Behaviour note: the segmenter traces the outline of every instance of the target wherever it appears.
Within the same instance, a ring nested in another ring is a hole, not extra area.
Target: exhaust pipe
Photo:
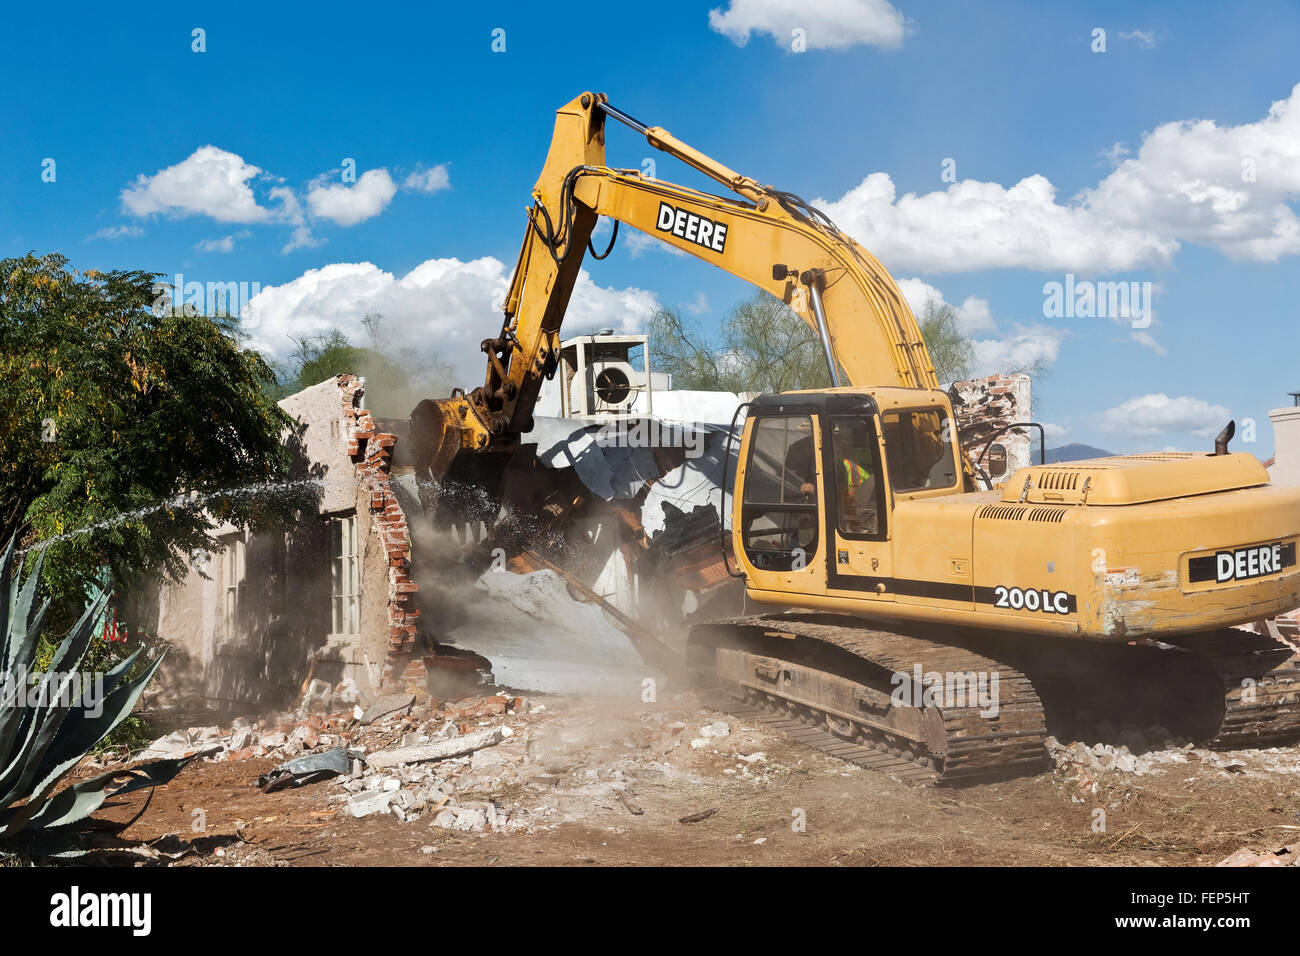
[[[1219,434],[1215,440],[1215,447],[1214,456],[1222,456],[1228,454],[1228,444],[1235,434],[1235,420],[1230,420],[1226,427]]]

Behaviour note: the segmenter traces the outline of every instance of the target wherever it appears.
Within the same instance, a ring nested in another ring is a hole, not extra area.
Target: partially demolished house
[[[406,445],[409,422],[377,419],[365,407],[365,380],[343,374],[288,397],[280,404],[295,420],[296,481],[316,491],[292,527],[249,534],[232,527],[220,528],[224,551],[198,556],[184,581],[159,587],[145,626],[174,645],[159,685],[188,706],[237,709],[279,704],[298,696],[313,679],[366,700],[396,690],[442,695],[442,678],[491,667],[499,681],[526,689],[639,688],[643,679],[678,651],[687,622],[741,612],[744,589],[728,572],[730,489],[723,489],[723,473],[734,476],[740,423],[735,414],[747,395],[673,390],[669,379],[645,368],[645,336],[586,336],[564,342],[563,372],[540,399],[533,429],[506,472],[502,510],[492,526],[468,530],[437,527],[424,510]],[[1009,471],[1031,460],[1027,437],[1002,427],[1029,419],[1029,379],[1022,375],[960,383],[951,389],[963,431],[970,430]]]
[[[172,646],[159,683],[165,694],[194,707],[241,708],[295,697],[310,677],[357,688],[369,695],[417,645],[419,609],[415,606],[409,534],[404,505],[390,477],[396,436],[380,432],[372,415],[363,407],[364,381],[343,374],[290,396],[279,403],[299,424],[291,438],[298,460],[289,488],[309,487],[316,514],[301,514],[292,527],[249,534],[229,525],[216,529],[225,549],[195,556],[185,580],[159,586],[145,628],[166,637]]]

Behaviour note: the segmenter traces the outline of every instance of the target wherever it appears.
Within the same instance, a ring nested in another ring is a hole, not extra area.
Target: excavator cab
[[[819,586],[824,591],[828,576],[858,587],[849,577],[860,576],[869,590],[890,566],[890,509],[896,499],[953,495],[964,491],[947,396],[931,389],[876,389],[837,389],[763,396],[753,402],[742,441],[736,484],[733,521],[739,553],[751,572],[783,589]],[[805,572],[797,582],[784,575],[767,579],[769,572]]]

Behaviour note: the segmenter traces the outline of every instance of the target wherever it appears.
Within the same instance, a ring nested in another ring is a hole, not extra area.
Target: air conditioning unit
[[[647,369],[648,335],[615,335],[610,332],[602,332],[594,335],[580,336],[561,342],[561,357],[558,371],[561,387],[561,415],[573,418],[595,418],[646,417],[652,414],[651,377]]]

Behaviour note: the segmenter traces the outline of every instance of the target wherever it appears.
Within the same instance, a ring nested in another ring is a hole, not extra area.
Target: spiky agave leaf
[[[28,673],[38,643],[47,601],[34,614],[32,609],[39,583],[40,558],[20,588],[13,572],[15,541],[11,539],[0,562],[0,676],[14,694],[0,693],[0,838],[11,838],[24,829],[60,826],[85,818],[102,804],[112,779],[128,772],[137,779],[120,793],[165,782],[175,776],[188,760],[159,760],[97,777],[53,793],[62,777],[129,714],[161,662],[161,656],[136,678],[126,678],[137,658],[138,651],[102,676],[103,698],[95,715],[88,708],[84,690],[77,701],[67,692],[85,656],[110,596],[102,592],[90,603],[59,646],[33,694],[37,702],[32,706],[27,689]]]

